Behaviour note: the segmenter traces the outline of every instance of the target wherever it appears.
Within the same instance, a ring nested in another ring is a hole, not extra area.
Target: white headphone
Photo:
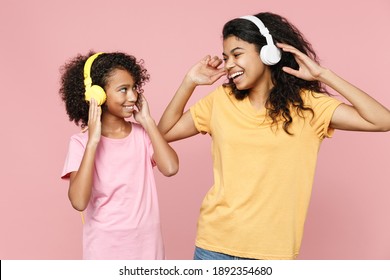
[[[258,17],[249,15],[250,16],[246,16],[240,17],[240,18],[248,20],[255,24],[258,28],[261,34],[266,38],[267,44],[261,48],[260,55],[260,57],[264,64],[269,65],[273,65],[279,62],[281,58],[281,52],[279,48],[274,44],[272,37],[268,30],[263,23]]]

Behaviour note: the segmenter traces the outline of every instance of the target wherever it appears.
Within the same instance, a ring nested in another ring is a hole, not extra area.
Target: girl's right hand
[[[186,76],[196,85],[210,85],[226,74],[226,70],[223,68],[217,68],[223,63],[222,59],[221,59],[216,56],[215,55],[212,59],[210,55],[207,55],[190,69]]]
[[[91,98],[89,106],[88,130],[89,137],[88,142],[92,144],[98,144],[100,140],[101,136],[101,108],[102,107],[98,106],[97,101],[93,98]]]

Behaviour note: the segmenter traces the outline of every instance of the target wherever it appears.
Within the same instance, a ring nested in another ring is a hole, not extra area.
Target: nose
[[[224,68],[227,70],[228,70],[232,69],[235,65],[234,64],[231,60],[226,60]]]
[[[128,90],[127,95],[127,100],[131,102],[135,102],[134,103],[137,101],[138,97],[138,91],[137,93],[136,89],[130,89],[132,90]]]

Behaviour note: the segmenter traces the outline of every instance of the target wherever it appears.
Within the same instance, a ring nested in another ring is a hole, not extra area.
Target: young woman
[[[207,56],[190,69],[160,120],[159,128],[167,141],[174,141],[202,133],[212,136],[212,152],[214,176],[214,184],[205,197],[201,207],[196,240],[195,259],[295,259],[299,252],[306,214],[309,203],[319,147],[323,139],[332,136],[334,129],[369,131],[390,131],[390,111],[361,90],[341,78],[331,71],[319,65],[314,51],[302,34],[286,18],[270,13],[260,13],[254,16],[234,19],[226,23],[223,29],[223,54],[224,68],[219,68],[223,61],[217,57]],[[188,100],[197,86],[212,84],[226,74],[229,80],[184,112]],[[352,105],[344,104],[327,94],[325,85],[332,88],[346,98]]]
[[[150,114],[147,102],[144,96],[142,86],[149,80],[149,76],[141,61],[130,55],[122,53],[108,53],[96,54],[91,53],[87,56],[78,55],[62,67],[62,74],[60,94],[65,103],[69,118],[82,127],[88,126],[88,133],[77,133],[71,137],[68,153],[61,178],[69,179],[69,198],[73,207],[77,210],[86,212],[83,234],[83,259],[165,259],[161,231],[158,202],[153,170],[154,165],[166,176],[174,175],[178,169],[178,159],[176,153],[163,138]],[[138,123],[126,120],[132,116]]]

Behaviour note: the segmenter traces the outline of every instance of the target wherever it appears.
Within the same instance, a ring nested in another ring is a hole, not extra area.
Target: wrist
[[[318,74],[317,79],[319,81],[323,83],[328,83],[326,82],[330,79],[329,78],[332,73],[332,71],[327,68],[323,68],[321,72]]]
[[[144,118],[141,124],[144,128],[146,131],[149,127],[156,126],[155,120],[150,116],[149,116],[145,118]]]
[[[97,147],[99,143],[99,141],[90,141],[90,140],[87,142],[86,149],[92,150],[96,150]]]
[[[194,90],[198,84],[188,75],[186,75],[183,80],[182,82],[182,86],[188,89]]]

